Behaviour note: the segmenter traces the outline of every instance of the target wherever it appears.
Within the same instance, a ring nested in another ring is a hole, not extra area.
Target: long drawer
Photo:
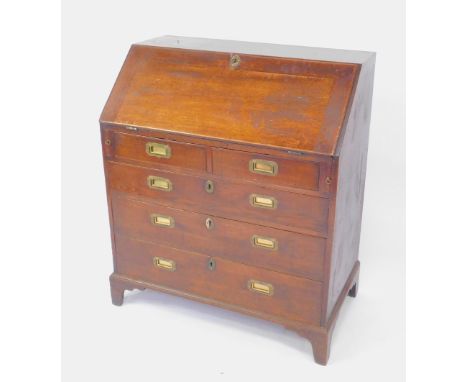
[[[238,306],[245,309],[283,318],[311,324],[319,324],[320,316],[320,303],[322,283],[311,280],[287,275],[234,262],[221,258],[208,256],[135,240],[117,234],[116,239],[116,269],[118,273],[139,280],[193,294],[225,303]]]
[[[328,208],[329,200],[325,198],[282,191],[252,184],[242,184],[225,179],[213,178],[209,176],[183,175],[165,171],[107,161],[106,165],[109,188],[113,190],[154,199],[158,203],[184,209],[188,209],[228,218],[286,229],[293,229],[299,232],[316,234],[325,236],[327,232]]]
[[[326,239],[257,225],[249,224],[199,213],[191,212],[125,197],[121,195],[114,195],[112,199],[114,230],[118,234],[205,254],[212,256],[219,256],[236,261],[269,269],[322,281],[323,273],[323,263]]]

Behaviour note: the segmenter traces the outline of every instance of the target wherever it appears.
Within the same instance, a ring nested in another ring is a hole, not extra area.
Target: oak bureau
[[[346,296],[356,297],[359,271],[358,257],[375,59],[375,53],[167,36],[163,36],[131,47],[101,116],[100,121],[115,272],[110,277],[112,303],[121,306],[125,290],[146,288],[169,293],[272,321],[295,331],[311,341],[316,362],[327,364],[331,335],[341,306]]]

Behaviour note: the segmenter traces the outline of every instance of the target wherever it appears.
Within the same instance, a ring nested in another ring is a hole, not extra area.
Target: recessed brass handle
[[[168,192],[172,190],[172,182],[168,179],[160,177],[150,175],[147,179],[148,188],[160,190]]]
[[[274,288],[273,285],[265,282],[254,280],[249,280],[248,283],[248,289],[254,292],[255,292],[266,295],[272,296],[274,292]]]
[[[154,266],[160,268],[171,271],[175,271],[176,269],[176,265],[175,261],[158,257],[154,257],[153,260],[153,262]]]
[[[251,236],[251,242],[254,247],[271,250],[275,250],[275,252],[278,248],[278,242],[276,239],[272,238],[264,237],[256,235]]]
[[[170,145],[153,142],[150,142],[146,143],[146,151],[148,155],[163,158],[170,158],[171,156],[171,149]]]
[[[174,227],[175,223],[173,218],[169,216],[166,216],[158,214],[152,214],[150,215],[152,224],[157,226],[170,228]]]
[[[254,207],[272,209],[276,209],[278,205],[278,201],[273,197],[254,194],[250,194],[250,204]]]
[[[250,172],[257,174],[272,176],[276,176],[278,173],[278,165],[276,162],[259,159],[253,159],[249,161],[249,168]]]

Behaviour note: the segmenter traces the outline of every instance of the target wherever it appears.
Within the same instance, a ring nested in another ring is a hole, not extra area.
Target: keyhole
[[[215,260],[211,258],[210,259],[208,263],[208,266],[209,270],[213,271],[215,268]]]
[[[214,226],[214,223],[212,219],[211,218],[207,218],[205,224],[207,229],[211,230]]]
[[[240,56],[236,54],[235,54],[231,56],[230,61],[230,66],[233,68],[237,68],[240,64]]]
[[[205,188],[206,192],[211,193],[213,193],[214,189],[214,185],[212,181],[211,180],[207,180],[205,184]]]

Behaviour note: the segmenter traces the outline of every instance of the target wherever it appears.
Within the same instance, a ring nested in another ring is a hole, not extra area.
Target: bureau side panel
[[[114,227],[114,223],[112,203],[112,199],[110,193],[109,175],[107,169],[106,162],[106,158],[111,155],[111,147],[107,144],[109,143],[107,135],[104,128],[101,123],[100,129],[101,137],[101,143],[103,159],[103,167],[105,179],[106,191],[106,196],[107,200],[109,221],[111,241],[113,258],[114,272],[116,269],[115,246]]]
[[[328,289],[328,298],[325,321],[329,319],[358,257],[366,170],[369,130],[371,113],[373,82],[375,61],[375,54],[369,61],[362,65],[350,112],[346,129],[338,146],[335,167],[337,174],[337,187],[335,203],[335,216],[333,230],[333,243],[331,249],[330,266],[330,279]]]

